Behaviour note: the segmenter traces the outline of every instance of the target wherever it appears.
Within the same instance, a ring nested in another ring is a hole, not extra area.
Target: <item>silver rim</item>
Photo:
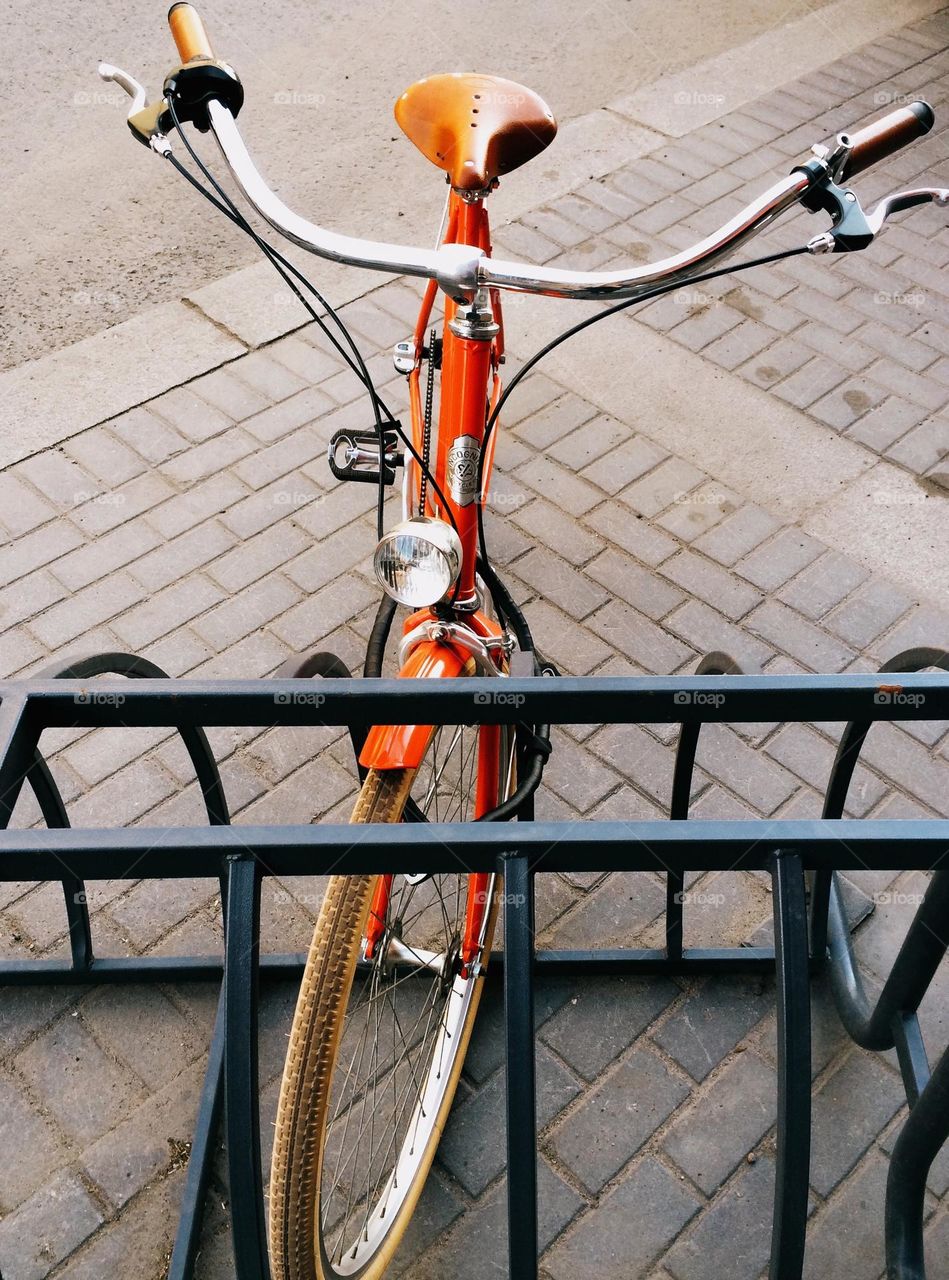
[[[320,1173],[320,1242],[325,1266],[338,1276],[355,1276],[367,1266],[388,1236],[417,1180],[451,1082],[477,987],[477,972],[465,978],[457,971],[468,894],[465,869],[459,875],[394,877],[383,938],[364,978],[354,984],[336,1063]],[[475,727],[439,727],[413,786],[412,797],[431,821],[466,821],[472,817],[477,773],[479,730]],[[510,735],[502,730],[499,799],[508,794],[510,782]]]

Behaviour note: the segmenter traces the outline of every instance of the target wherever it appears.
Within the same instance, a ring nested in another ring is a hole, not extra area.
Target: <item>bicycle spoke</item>
[[[365,979],[356,979],[345,1018],[324,1144],[320,1211],[325,1253],[335,1274],[348,1275],[361,1270],[383,1239],[414,1180],[418,1162],[424,1158],[457,1059],[471,979],[458,976],[470,880],[465,874],[431,876],[414,883],[396,875],[388,896],[382,932]],[[417,806],[430,821],[465,821],[473,814],[479,762],[479,727],[438,727],[433,734],[426,760],[415,780],[413,794]]]

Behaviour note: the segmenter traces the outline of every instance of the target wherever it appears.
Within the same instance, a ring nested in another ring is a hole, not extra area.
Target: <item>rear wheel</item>
[[[366,925],[378,877],[332,877],[322,906],[309,952],[293,1024],[278,1109],[270,1189],[270,1244],[274,1280],[329,1280],[344,1276],[368,1280],[382,1275],[398,1245],[420,1195],[450,1109],[479,1002],[495,919],[495,877],[489,877],[478,963],[465,970],[461,957],[469,883],[467,874],[429,876],[393,875],[380,941],[362,965]],[[425,760],[418,770],[369,771],[353,811],[352,823],[400,822],[409,796],[433,822],[473,819],[481,734],[501,735],[500,753],[486,753],[497,765],[496,799],[506,798],[511,788],[511,740],[504,728],[440,727],[434,732]]]

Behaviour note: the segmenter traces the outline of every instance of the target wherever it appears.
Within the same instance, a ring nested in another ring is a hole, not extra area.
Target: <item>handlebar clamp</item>
[[[221,102],[236,118],[244,102],[244,89],[235,71],[226,62],[215,60],[202,60],[183,64],[170,73],[164,82],[163,93],[166,101],[173,103],[176,116],[181,123],[191,122],[200,132],[207,132],[210,127],[207,108],[211,101]],[[161,120],[162,132],[167,132],[174,125],[168,112]]]
[[[797,167],[792,171],[805,173],[811,180],[811,185],[801,198],[801,204],[810,212],[825,211],[831,215],[833,230],[827,234],[833,239],[833,252],[850,252],[866,248],[874,238],[874,233],[855,193],[838,185],[832,178],[827,162],[821,159],[815,159]]]

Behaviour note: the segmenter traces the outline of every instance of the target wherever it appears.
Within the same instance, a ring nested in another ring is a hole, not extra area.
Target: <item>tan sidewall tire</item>
[[[324,1271],[319,1243],[320,1155],[327,1121],[334,1068],[375,877],[334,877],[330,880],[309,949],[291,1031],[276,1120],[270,1187],[270,1245],[273,1280],[334,1280],[334,1273]],[[473,990],[462,1039],[429,1144],[420,1157],[416,1179],[379,1250],[358,1274],[359,1280],[377,1280],[382,1276],[404,1233],[420,1195],[453,1101],[483,986],[482,976]],[[415,770],[369,771],[350,819],[354,823],[399,822],[414,779]],[[492,938],[497,899],[496,893],[486,936],[485,963]]]

